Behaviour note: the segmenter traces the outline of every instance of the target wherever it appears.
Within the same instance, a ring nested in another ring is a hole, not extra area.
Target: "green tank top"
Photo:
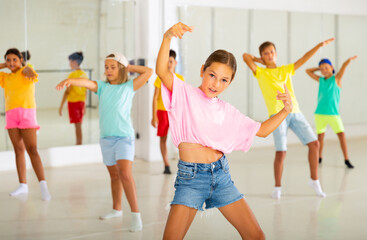
[[[332,115],[339,115],[340,90],[340,87],[337,85],[334,74],[333,76],[327,79],[323,78],[325,77],[320,77],[319,82],[318,102],[315,114]]]

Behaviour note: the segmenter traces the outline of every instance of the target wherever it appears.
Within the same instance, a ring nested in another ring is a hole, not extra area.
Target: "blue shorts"
[[[132,137],[122,137],[113,136],[109,137],[106,137],[100,138],[100,145],[102,153],[103,159],[104,164],[107,166],[111,166],[115,165],[117,160],[128,160],[133,161],[134,159],[135,144],[135,139]]]
[[[289,128],[294,132],[304,145],[317,140],[316,136],[312,129],[310,125],[307,121],[302,113],[290,113],[287,117],[279,126],[273,133],[274,140],[276,151],[287,151],[287,132]]]
[[[222,158],[215,162],[208,164],[185,162],[179,159],[178,170],[175,185],[175,194],[171,205],[184,205],[188,207],[200,210],[203,210],[203,206],[204,202],[206,209],[217,207],[215,208],[219,208],[240,200],[244,197],[234,185],[230,175],[228,162],[224,154]]]

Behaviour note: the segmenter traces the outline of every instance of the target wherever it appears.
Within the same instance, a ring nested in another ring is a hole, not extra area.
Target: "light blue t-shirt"
[[[135,92],[133,88],[133,80],[130,80],[122,84],[114,85],[109,84],[108,82],[97,80],[98,88],[96,93],[99,98],[99,115],[100,135],[101,137],[114,136],[127,137],[125,136],[134,137],[134,130],[132,125],[131,116],[132,101],[134,96]]]
[[[315,112],[316,114],[331,115],[339,115],[340,90],[340,88],[337,84],[334,75],[327,79],[323,78],[325,77],[321,77],[320,76],[319,81],[318,104]]]

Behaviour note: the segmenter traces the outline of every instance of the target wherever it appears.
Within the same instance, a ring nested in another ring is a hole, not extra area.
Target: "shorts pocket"
[[[195,166],[191,166],[191,167],[184,166],[179,164],[178,167],[177,178],[179,179],[183,179],[187,180],[194,179],[196,175],[196,170]]]

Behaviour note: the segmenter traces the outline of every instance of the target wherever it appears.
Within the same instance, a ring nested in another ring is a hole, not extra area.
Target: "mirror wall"
[[[0,21],[7,24],[2,24],[2,30],[4,34],[0,39],[0,52],[2,57],[8,48],[16,47],[21,51],[28,49],[31,55],[30,61],[39,75],[39,80],[36,86],[37,120],[41,128],[38,134],[38,142],[39,148],[47,148],[56,146],[75,145],[75,138],[74,125],[69,123],[67,107],[64,106],[63,115],[59,117],[58,110],[63,93],[55,90],[56,84],[67,77],[70,71],[68,56],[75,51],[83,51],[84,59],[81,68],[87,72],[92,79],[104,79],[104,59],[107,54],[117,51],[123,52],[128,59],[135,59],[135,18],[134,1],[106,0],[80,0],[76,1],[68,0],[47,1],[37,0],[14,0],[10,1],[0,1]],[[98,100],[95,94],[88,94],[86,103],[88,107],[83,122],[83,144],[98,143],[99,139],[98,114]],[[5,129],[4,102],[3,88],[0,92],[0,113],[0,151],[13,149]],[[6,68],[1,70],[9,72]]]
[[[367,86],[366,73],[363,66],[367,59],[367,46],[365,42],[367,35],[367,16],[355,16],[279,11],[254,10],[192,6],[184,6],[178,8],[179,21],[195,26],[194,32],[189,34],[179,41],[181,51],[183,75],[192,84],[198,87],[201,82],[200,75],[200,68],[210,53],[217,49],[225,49],[233,53],[237,59],[238,67],[235,79],[229,88],[221,97],[235,106],[242,112],[259,121],[267,119],[267,110],[257,81],[250,72],[242,59],[242,53],[247,52],[259,56],[258,46],[265,41],[271,41],[275,43],[277,49],[279,65],[295,62],[318,43],[334,36],[337,40],[318,51],[305,65],[298,69],[293,78],[295,91],[301,110],[312,125],[314,121],[313,116],[317,101],[318,84],[309,78],[305,72],[306,68],[317,66],[321,58],[329,58],[338,71],[344,61],[351,56],[358,55],[357,59],[350,64],[344,75],[340,107],[341,115],[345,125],[367,123],[367,103],[364,99],[364,92]]]

